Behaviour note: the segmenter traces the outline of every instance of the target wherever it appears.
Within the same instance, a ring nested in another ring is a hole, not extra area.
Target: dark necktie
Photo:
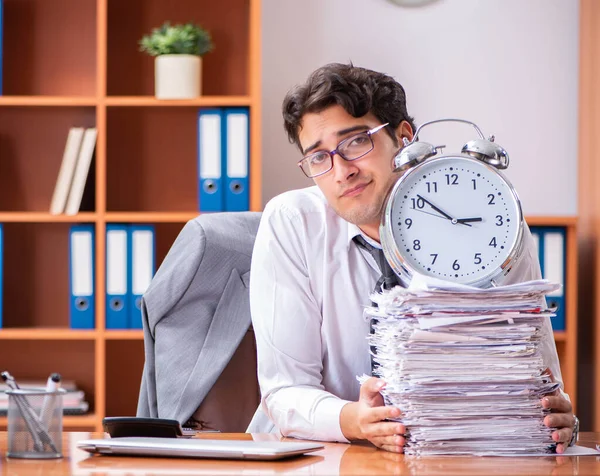
[[[375,292],[379,292],[383,284],[383,289],[390,289],[398,284],[398,278],[386,259],[383,250],[370,245],[361,235],[357,235],[352,240],[360,247],[368,251],[374,258],[382,274],[378,280],[374,290]]]
[[[390,289],[399,283],[396,275],[386,259],[383,250],[370,245],[361,235],[357,235],[352,240],[360,247],[368,251],[374,258],[382,274],[378,280],[373,291],[376,292],[380,292],[383,284],[384,289]],[[371,355],[371,365],[372,373],[376,369],[377,365]],[[371,318],[370,327],[370,333],[374,334],[373,324],[375,320]],[[371,346],[371,353],[373,356],[376,352],[375,346]],[[376,303],[372,302],[372,306],[377,307]]]

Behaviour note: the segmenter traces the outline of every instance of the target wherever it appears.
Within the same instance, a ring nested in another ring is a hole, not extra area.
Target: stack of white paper
[[[423,455],[454,454],[494,455],[501,453],[545,453],[553,451],[552,431],[542,423],[546,412],[541,405],[541,397],[559,388],[546,372],[539,345],[545,331],[544,320],[554,315],[546,307],[544,295],[557,289],[560,285],[541,280],[483,290],[439,281],[422,282],[415,280],[408,289],[400,287],[371,296],[378,307],[367,308],[365,315],[372,320],[372,333],[369,340],[374,351],[375,375],[382,377],[387,383],[382,392],[386,404],[397,406],[403,412],[399,420],[407,427],[405,454]]]

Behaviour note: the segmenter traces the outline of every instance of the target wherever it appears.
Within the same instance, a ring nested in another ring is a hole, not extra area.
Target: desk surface
[[[114,475],[118,474],[137,475],[192,475],[296,474],[383,475],[387,474],[404,475],[420,474],[431,475],[492,475],[497,474],[510,475],[569,475],[573,474],[600,475],[600,457],[593,456],[571,457],[552,456],[544,457],[500,458],[463,457],[411,458],[378,450],[369,445],[325,443],[326,448],[309,456],[275,462],[229,461],[215,460],[93,456],[76,448],[76,442],[83,439],[104,436],[100,433],[69,432],[64,434],[63,460],[27,460],[6,458],[7,432],[0,432],[0,475]],[[246,439],[273,439],[273,435],[227,434],[205,434],[205,438]],[[581,433],[580,445],[593,447],[600,441],[600,433]]]

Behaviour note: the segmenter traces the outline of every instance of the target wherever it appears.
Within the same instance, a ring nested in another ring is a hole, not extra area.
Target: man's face
[[[387,193],[400,176],[393,172],[392,160],[398,148],[386,132],[382,130],[371,136],[374,143],[374,149],[363,157],[354,161],[347,161],[335,154],[333,160],[333,169],[313,179],[337,214],[346,220],[357,225],[372,237],[378,239],[378,229]],[[304,116],[299,134],[300,143],[305,154],[323,150],[328,151],[335,149],[340,141],[357,133],[366,131],[380,125],[380,121],[370,113],[360,118],[354,118],[340,106],[335,105],[319,113],[309,113]],[[396,133],[400,141],[404,131],[410,140],[412,132],[407,123],[403,122]]]

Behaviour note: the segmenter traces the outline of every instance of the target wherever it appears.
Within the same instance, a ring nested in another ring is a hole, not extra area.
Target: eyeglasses
[[[371,136],[388,125],[390,123],[386,123],[369,130],[357,134],[347,138],[338,143],[337,147],[331,151],[320,151],[306,156],[299,161],[298,165],[306,176],[311,178],[325,174],[333,168],[333,157],[336,153],[343,159],[347,161],[354,161],[364,156],[374,149],[374,141]]]

